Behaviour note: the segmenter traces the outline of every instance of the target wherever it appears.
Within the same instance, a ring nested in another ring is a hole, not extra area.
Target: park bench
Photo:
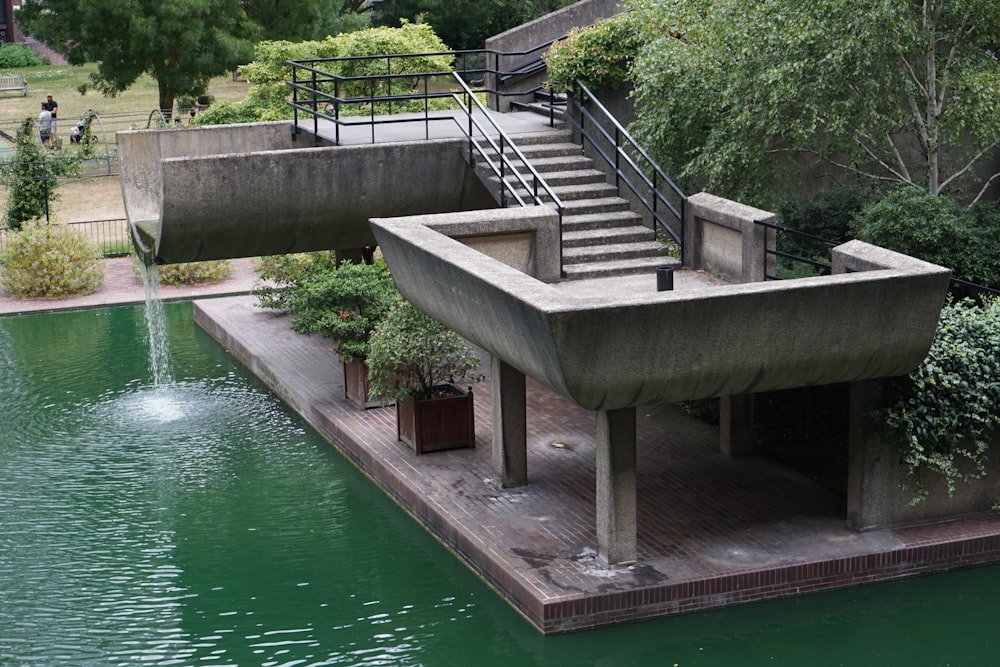
[[[25,75],[15,74],[9,74],[7,75],[0,75],[0,92],[21,92],[23,96],[27,96],[28,85]]]

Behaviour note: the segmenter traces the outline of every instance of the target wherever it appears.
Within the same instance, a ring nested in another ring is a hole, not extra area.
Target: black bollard
[[[673,267],[669,266],[661,266],[656,268],[657,291],[668,291],[673,290]]]

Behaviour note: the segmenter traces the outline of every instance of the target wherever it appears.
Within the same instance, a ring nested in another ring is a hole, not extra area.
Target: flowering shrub
[[[19,232],[9,231],[0,261],[4,265],[0,269],[0,282],[8,294],[20,298],[34,298],[41,297],[54,298],[92,293],[100,287],[103,281],[104,265],[99,246],[80,232],[66,225],[37,222],[25,222]]]
[[[160,284],[168,285],[195,284],[220,280],[227,277],[233,273],[234,267],[230,259],[161,265],[159,269]]]

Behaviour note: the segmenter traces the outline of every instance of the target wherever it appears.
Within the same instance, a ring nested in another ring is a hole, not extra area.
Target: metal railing
[[[132,252],[132,244],[127,219],[121,218],[88,221],[81,221],[66,223],[51,223],[55,224],[66,224],[70,227],[79,231],[98,244],[104,258],[126,256]],[[0,253],[4,250],[5,245],[8,235],[18,233],[17,230],[2,228],[0,232]]]
[[[612,172],[619,197],[623,196],[622,187],[627,188],[626,198],[638,204],[649,214],[654,237],[658,239],[663,232],[680,247],[682,262],[685,216],[686,196],[680,188],[648,154],[600,101],[580,80],[575,83],[583,94],[577,104],[579,119],[572,112],[567,115],[567,121],[579,131],[584,150],[589,146]]]
[[[287,61],[292,70],[291,87],[294,126],[298,127],[300,112],[312,118],[316,135],[320,118],[335,123],[335,143],[340,143],[340,127],[348,125],[371,125],[373,138],[375,125],[408,121],[381,118],[406,111],[429,112],[435,99],[443,106],[456,90],[447,87],[452,77],[460,78],[474,93],[487,97],[498,110],[502,98],[530,96],[544,87],[538,86],[529,90],[505,90],[504,86],[527,74],[516,65],[510,70],[499,70],[500,59],[527,55],[534,60],[551,45],[552,41],[525,51],[513,52],[499,52],[487,49],[309,59]],[[443,62],[450,59],[449,66],[435,69],[433,59]],[[550,113],[550,125],[555,125],[555,117]],[[367,116],[367,120],[361,121],[359,116]]]
[[[376,142],[376,127],[390,124],[423,123],[425,138],[429,138],[432,123],[452,124],[460,129],[468,144],[468,163],[474,168],[480,167],[497,181],[497,199],[502,207],[512,203],[523,206],[552,204],[559,217],[560,269],[562,273],[562,221],[565,207],[557,195],[493,118],[479,98],[485,93],[483,88],[472,89],[468,81],[471,75],[485,74],[485,69],[440,70],[420,72],[368,74],[345,76],[319,68],[332,63],[348,69],[377,61],[384,61],[387,72],[391,72],[395,61],[401,58],[449,56],[481,52],[447,52],[298,61],[290,61],[294,133],[300,132],[299,113],[313,118],[313,135],[319,136],[321,118],[334,124],[334,143],[341,144],[341,127],[365,126],[370,128],[371,143]],[[452,112],[435,115],[436,110]]]
[[[818,259],[819,256],[829,257],[829,250],[842,243],[776,224],[755,220],[755,224],[774,231],[776,236],[774,248],[767,248],[764,257],[764,272],[766,280],[779,280],[801,277],[830,275],[832,271],[831,262]],[[1000,290],[972,282],[955,276],[954,271],[949,286],[949,292],[956,297],[965,297],[980,298],[984,296],[1000,297]],[[802,249],[809,249],[810,245],[816,252],[809,258],[801,254]],[[793,245],[797,252],[781,249],[783,244],[786,248]]]

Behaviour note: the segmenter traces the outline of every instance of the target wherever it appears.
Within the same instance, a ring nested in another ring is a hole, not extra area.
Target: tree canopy
[[[440,37],[451,49],[460,50],[482,49],[487,38],[506,31],[516,26],[572,3],[575,0],[379,0],[372,4],[376,6],[374,22],[380,25],[394,27],[400,25],[400,20],[429,23]]]
[[[143,74],[151,75],[158,83],[160,109],[170,110],[177,97],[203,95],[208,80],[248,61],[251,56],[253,42],[263,36],[294,38],[312,37],[325,30],[354,29],[365,23],[365,17],[347,16],[360,5],[352,0],[159,0],[32,0],[18,11],[18,22],[25,32],[43,41],[73,64],[96,62],[99,70],[92,76],[93,86],[106,95],[113,96],[127,89]]]
[[[984,171],[987,159],[1000,142],[1000,64],[997,59],[1000,19],[995,0],[766,0],[750,3],[741,0],[632,0],[643,42],[634,67],[638,113],[637,134],[673,172],[726,196],[761,202],[784,166],[790,179],[799,168],[792,157],[818,158],[849,173],[884,182],[906,184],[967,201],[977,201],[1000,174]]]

